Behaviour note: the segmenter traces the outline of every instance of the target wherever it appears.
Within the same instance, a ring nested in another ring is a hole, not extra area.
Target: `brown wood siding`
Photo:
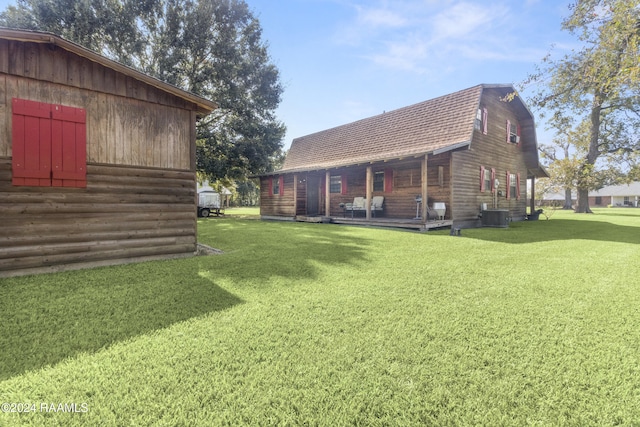
[[[0,230],[0,276],[19,270],[38,269],[54,265],[140,259],[146,257],[169,256],[192,254],[196,247],[196,214],[194,206],[196,187],[195,174],[188,171],[171,171],[159,169],[88,164],[87,189],[74,189],[47,187],[17,187],[11,185],[11,160],[0,157],[0,216],[4,225]]]
[[[419,159],[406,160],[394,161],[372,165],[372,173],[384,171],[393,173],[393,189],[389,191],[373,191],[372,196],[384,196],[384,212],[376,214],[388,218],[408,219],[416,217],[416,206],[415,197],[421,194],[421,164]],[[446,153],[438,156],[430,156],[428,163],[428,184],[429,203],[444,202],[449,206],[450,178],[449,154]],[[346,195],[338,194],[331,194],[331,215],[338,216],[344,214],[339,203],[351,203],[355,197],[366,197],[366,165],[348,169],[337,169],[331,172],[331,175],[347,175],[348,191]],[[443,166],[443,184],[441,187],[438,178],[438,166]]]
[[[372,164],[372,173],[383,171],[393,173],[393,187],[391,191],[372,191],[372,196],[384,196],[384,212],[378,215],[389,218],[409,219],[416,217],[416,206],[415,197],[421,194],[421,160],[414,158],[403,160]],[[330,193],[330,216],[343,216],[344,210],[339,204],[352,203],[355,197],[366,197],[366,164],[347,168],[330,169],[330,176],[340,176],[346,180],[347,193]],[[445,153],[437,156],[430,156],[428,165],[429,195],[429,203],[444,202],[447,206],[447,219],[449,215],[451,184],[451,154]],[[292,205],[293,201],[287,182],[293,189],[293,175],[285,175],[285,194],[281,196],[269,196],[269,177],[261,178],[261,214],[265,216],[293,216]],[[307,215],[306,205],[309,183],[322,186],[318,191],[320,212],[325,212],[325,191],[322,185],[325,181],[326,171],[298,173],[296,215]],[[441,166],[442,183],[439,179]]]
[[[284,188],[281,188],[281,194],[277,195],[270,195],[269,177],[262,177],[260,181],[260,214],[263,216],[274,216],[295,217],[294,195],[294,178],[293,174],[284,174]]]
[[[300,215],[302,216],[306,215],[307,191],[307,174],[306,173],[302,174],[298,174],[297,194],[296,203],[296,215]]]
[[[499,190],[506,192],[505,172],[509,171],[514,174],[520,173],[520,200],[507,200],[505,196],[498,197],[498,209],[510,209],[510,216],[517,219],[524,218],[526,211],[527,190],[526,186],[527,170],[525,162],[523,148],[526,140],[521,139],[521,145],[506,142],[506,123],[508,118],[512,123],[518,122],[522,128],[531,125],[533,121],[528,115],[514,112],[513,103],[500,101],[500,96],[498,92],[490,90],[485,90],[480,104],[488,109],[488,131],[486,135],[479,131],[474,131],[473,139],[470,149],[454,152],[452,160],[452,172],[453,176],[452,189],[452,208],[453,218],[457,221],[477,221],[481,203],[487,203],[488,208],[493,206],[493,196],[490,191],[480,192],[480,167],[496,169],[496,177],[500,182]]]
[[[184,100],[55,46],[34,43],[0,40],[0,156],[11,157],[11,99],[15,97],[53,104],[58,104],[87,109],[87,162],[188,170],[194,170],[193,151],[194,135],[193,128],[193,111],[197,109],[195,105]]]

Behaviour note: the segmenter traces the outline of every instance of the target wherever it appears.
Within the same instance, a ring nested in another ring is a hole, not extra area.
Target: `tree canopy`
[[[243,179],[249,175],[270,171],[280,156],[285,127],[275,116],[275,111],[280,102],[283,89],[277,67],[271,61],[260,24],[243,0],[17,0],[17,6],[11,6],[0,15],[0,25],[10,27],[52,32],[155,77],[216,102],[219,108],[197,124],[197,170],[209,179]]]
[[[534,106],[552,113],[554,124],[563,123],[568,129],[575,126],[573,142],[579,156],[575,173],[575,182],[578,192],[577,212],[590,212],[588,201],[588,191],[597,187],[599,180],[595,178],[596,162],[601,156],[623,160],[635,156],[640,146],[638,131],[640,127],[640,8],[638,0],[579,0],[570,6],[571,14],[563,22],[563,29],[575,34],[582,43],[582,47],[569,53],[558,59],[546,57],[537,73],[531,76],[529,83],[534,82],[542,83],[542,88],[533,99]]]

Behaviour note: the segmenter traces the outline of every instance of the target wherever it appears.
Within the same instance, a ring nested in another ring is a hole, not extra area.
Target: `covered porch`
[[[297,221],[320,222],[402,228],[425,230],[433,228],[450,227],[452,223],[451,200],[451,157],[449,152],[436,155],[424,155],[384,162],[375,162],[338,168],[298,172],[293,174],[295,217]],[[434,211],[434,206],[439,208],[438,212]]]
[[[375,218],[368,220],[362,218],[338,217],[322,217],[318,216],[312,217],[300,216],[296,216],[296,221],[303,222],[311,222],[316,223],[327,222],[337,224],[344,224],[360,226],[383,227],[410,229],[421,231],[443,228],[449,228],[453,225],[453,220],[430,220],[425,223],[420,219],[407,219]]]

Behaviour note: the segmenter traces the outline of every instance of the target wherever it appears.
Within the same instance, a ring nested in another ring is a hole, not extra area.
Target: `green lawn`
[[[34,413],[0,413],[0,425],[66,426],[373,425],[599,426],[640,424],[640,209],[603,209],[590,216],[557,211],[549,220],[515,223],[508,229],[464,229],[461,237],[448,236],[448,231],[422,233],[318,224],[263,222],[254,220],[256,211],[229,210],[224,218],[199,219],[200,241],[226,252],[222,255],[0,280],[0,402],[35,405]],[[56,409],[75,403],[78,413],[51,412]]]
[[[231,217],[245,219],[259,219],[260,217],[259,211],[259,207],[232,207],[225,210],[225,217]]]

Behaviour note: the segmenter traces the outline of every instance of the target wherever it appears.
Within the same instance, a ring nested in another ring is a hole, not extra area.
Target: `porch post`
[[[426,154],[422,160],[421,167],[421,173],[422,195],[421,193],[422,201],[422,214],[421,212],[423,222],[426,223],[428,219],[428,189],[427,166],[428,154]]]
[[[293,176],[294,180],[293,193],[293,203],[294,211],[293,213],[294,219],[297,215],[297,201],[298,181],[298,174],[294,174]]]
[[[325,182],[325,216],[328,217],[330,216],[330,171],[328,170],[326,171]]]
[[[535,176],[532,176],[531,181],[531,188],[530,207],[530,214],[533,214],[535,210]]]
[[[373,184],[373,180],[372,167],[367,165],[366,172],[366,199],[365,203],[366,209],[366,220],[371,220],[371,204]]]

